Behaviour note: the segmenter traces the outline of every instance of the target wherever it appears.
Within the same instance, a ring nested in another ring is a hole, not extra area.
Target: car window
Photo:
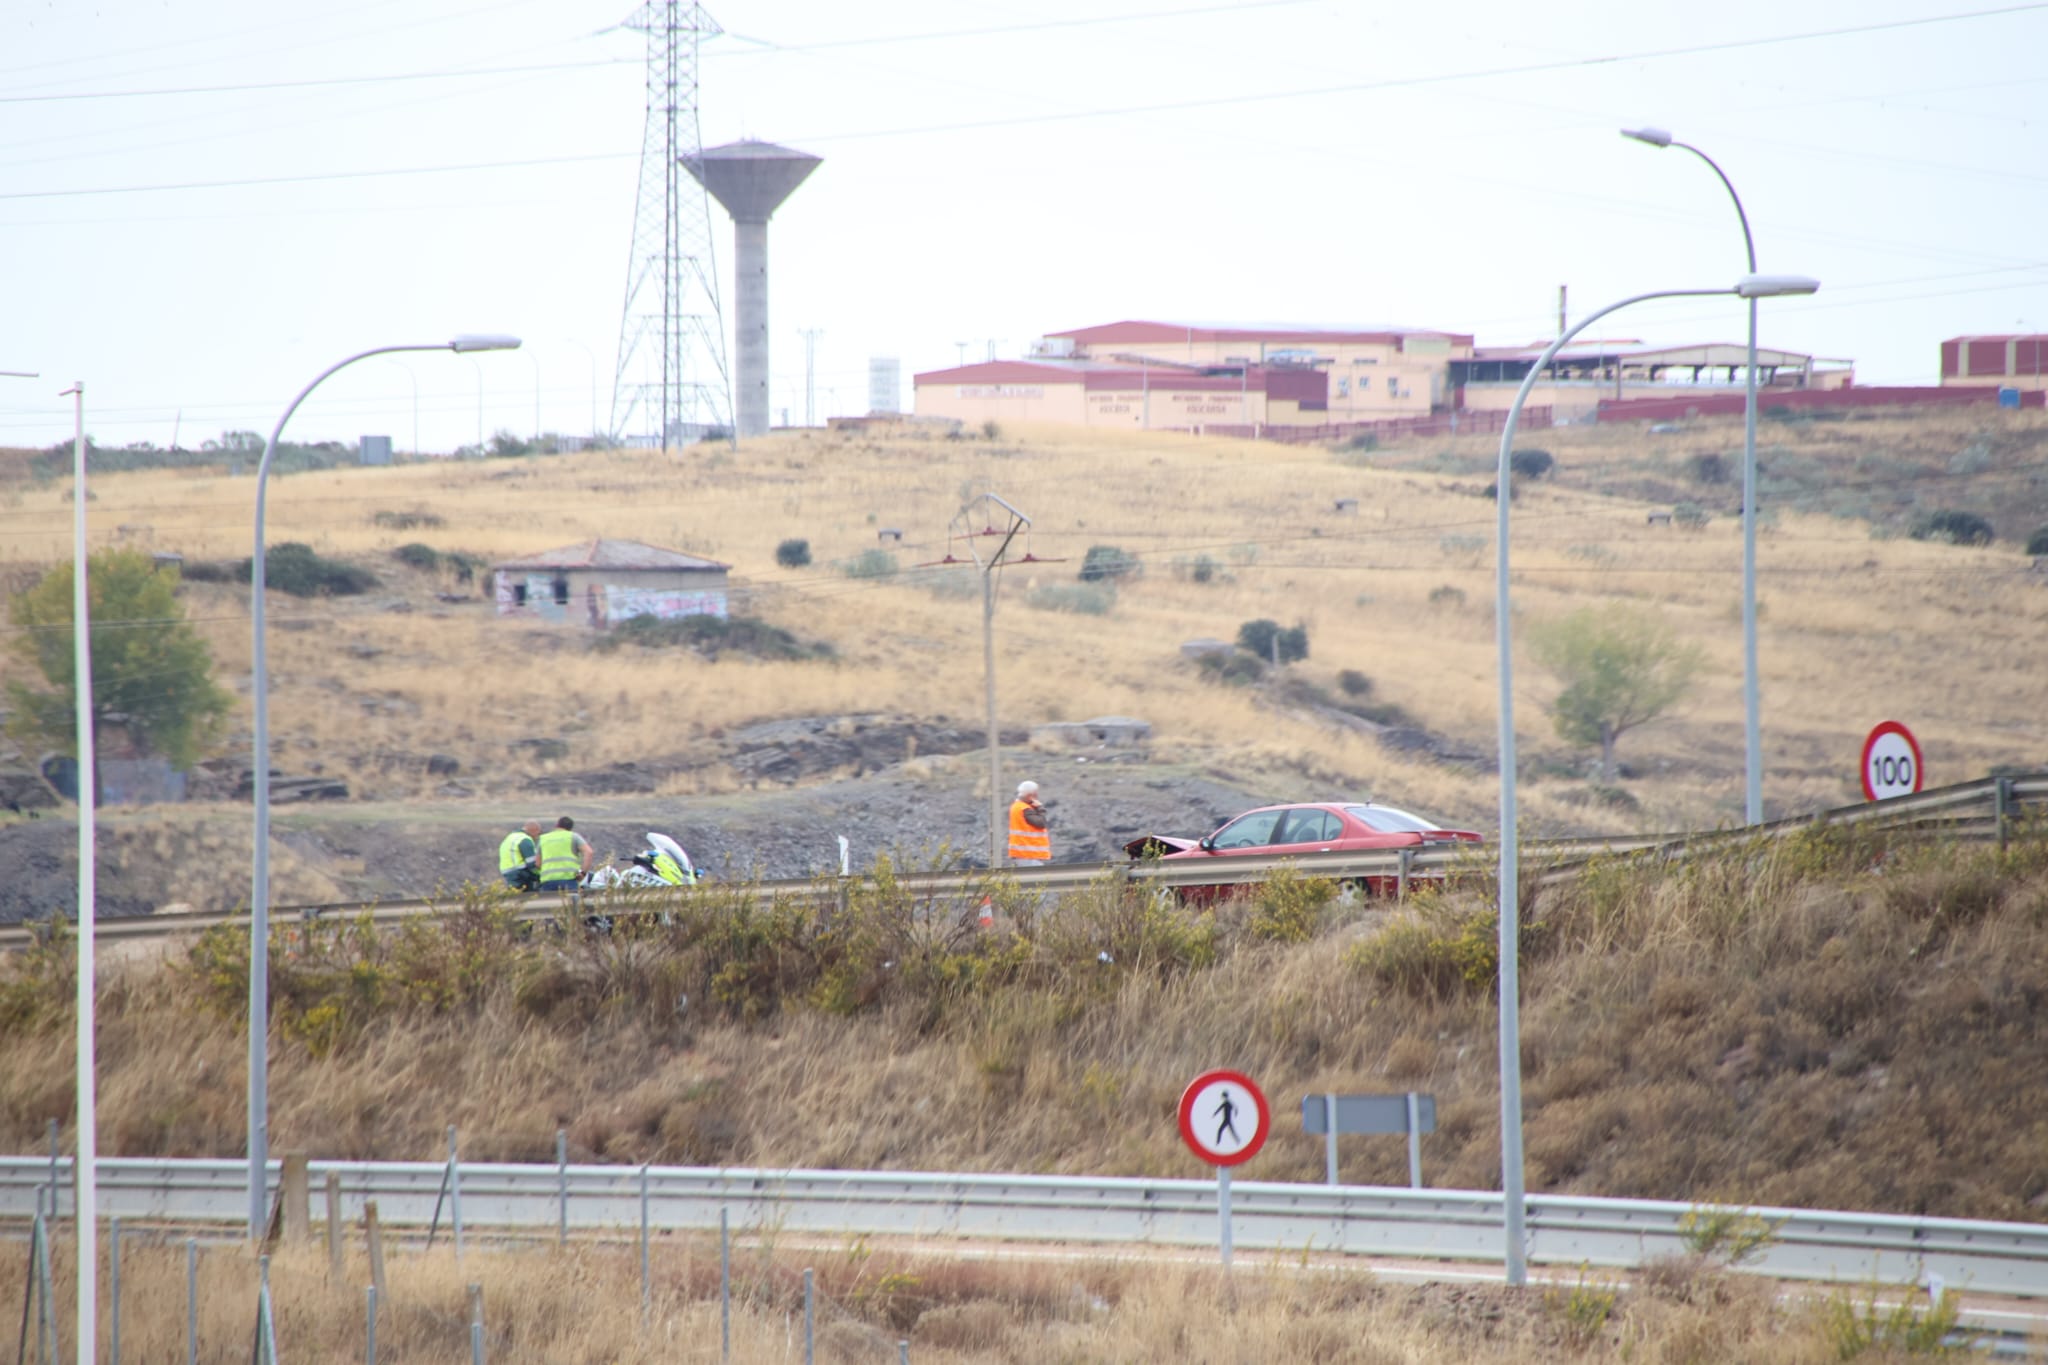
[[[1338,820],[1331,812],[1314,809],[1298,809],[1289,812],[1286,822],[1276,842],[1289,845],[1321,842],[1335,839],[1338,834]]]
[[[1264,810],[1247,813],[1219,830],[1213,840],[1213,847],[1217,849],[1238,849],[1270,845],[1275,828],[1284,812],[1280,810]]]
[[[1411,814],[1390,807],[1354,805],[1346,807],[1347,813],[1377,832],[1385,833],[1426,832],[1440,827]]]

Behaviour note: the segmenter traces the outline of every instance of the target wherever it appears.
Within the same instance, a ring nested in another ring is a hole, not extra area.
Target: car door
[[[1335,846],[1342,822],[1332,813],[1318,808],[1297,808],[1287,811],[1284,823],[1276,833],[1274,843],[1280,847],[1276,851],[1293,853],[1328,850]]]

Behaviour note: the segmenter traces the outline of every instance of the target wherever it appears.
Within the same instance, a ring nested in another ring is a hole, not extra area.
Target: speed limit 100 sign
[[[1900,722],[1887,720],[1877,725],[1870,733],[1863,746],[1861,776],[1863,789],[1868,800],[1877,800],[1916,793],[1922,789],[1924,773],[1920,747],[1910,730]]]

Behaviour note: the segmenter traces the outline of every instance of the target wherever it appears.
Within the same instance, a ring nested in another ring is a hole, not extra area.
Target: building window
[[[1350,393],[1350,381],[1348,377],[1339,377],[1337,383],[1337,393],[1339,397],[1348,397]]]
[[[1387,390],[1390,396],[1396,395],[1398,390],[1398,377],[1393,375],[1388,375],[1386,380],[1387,386]]]
[[[559,606],[566,606],[569,601],[569,583],[566,576],[557,576],[553,581],[553,596],[555,604]]]

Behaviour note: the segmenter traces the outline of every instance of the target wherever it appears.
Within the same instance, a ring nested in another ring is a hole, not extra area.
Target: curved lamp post
[[[1732,287],[1659,291],[1632,296],[1593,312],[1559,336],[1530,367],[1509,410],[1501,433],[1496,490],[1497,514],[1496,612],[1499,690],[1500,839],[1498,923],[1499,1035],[1506,1279],[1511,1286],[1527,1283],[1519,1032],[1519,899],[1516,761],[1511,647],[1509,517],[1512,498],[1510,459],[1518,418],[1530,391],[1559,350],[1593,322],[1631,305],[1655,299],[1733,295],[1748,299],[1815,293],[1819,282],[1804,276],[1743,276]]]
[[[269,779],[268,688],[265,613],[266,560],[265,521],[267,480],[282,432],[290,417],[319,384],[343,368],[368,358],[406,352],[451,351],[459,354],[519,348],[519,338],[500,335],[464,335],[442,343],[383,346],[359,352],[329,367],[303,388],[284,411],[269,438],[257,473],[253,552],[251,562],[254,847],[252,864],[248,1116],[248,1153],[249,1233],[253,1241],[263,1237],[267,1208],[267,1026],[268,1004]]]
[[[1756,572],[1757,297],[1748,295],[1748,315],[1742,510],[1743,532],[1743,582],[1742,605],[1745,660],[1744,691],[1745,715],[1745,823],[1752,825],[1762,822],[1759,658],[1757,641]],[[1677,147],[1698,157],[1715,173],[1725,187],[1735,207],[1744,237],[1748,270],[1753,277],[1757,270],[1756,252],[1746,212],[1730,179],[1715,161],[1698,147],[1674,139],[1669,132],[1658,128],[1621,129],[1622,136],[1655,147]]]

